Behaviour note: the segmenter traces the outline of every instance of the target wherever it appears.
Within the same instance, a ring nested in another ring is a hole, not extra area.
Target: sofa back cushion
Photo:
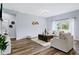
[[[67,39],[71,37],[71,34],[69,33],[60,32],[59,34],[59,38],[62,39]]]

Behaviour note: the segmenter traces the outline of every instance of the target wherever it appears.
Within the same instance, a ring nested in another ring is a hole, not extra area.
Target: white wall
[[[47,18],[47,28],[49,31],[52,30],[52,22],[55,20],[60,20],[68,18],[72,18],[75,17],[74,24],[75,22],[74,27],[74,33],[75,37],[79,39],[79,10],[75,11],[63,14],[55,16],[54,16]]]
[[[17,19],[16,20],[16,25],[15,29],[17,30],[11,29],[9,30],[11,31],[10,34],[12,36],[9,36],[14,38],[15,37],[18,39],[16,40],[27,37],[28,36],[34,37],[38,35],[38,34],[43,32],[47,24],[47,28],[49,32],[52,31],[52,21],[55,20],[61,20],[62,19],[75,17],[75,29],[74,27],[75,37],[78,38],[79,38],[79,10],[78,10],[76,11],[75,11],[63,14],[51,17],[47,18],[47,19],[42,17],[38,17],[38,19],[36,17],[36,16],[28,14],[26,14],[18,12],[17,11],[16,16],[14,16],[10,14],[7,14],[9,15],[4,18],[8,17],[6,18],[10,20],[8,21],[13,20]],[[38,26],[34,26],[32,25],[32,21],[35,20],[36,19],[39,21],[39,25]],[[10,23],[10,22],[9,21],[9,23]]]
[[[34,37],[43,32],[46,26],[46,22],[45,18],[41,17],[36,18],[36,16],[28,14],[21,13],[17,13],[16,16],[16,39],[18,40],[24,38],[26,38],[28,36]],[[33,26],[32,23],[33,20],[38,20],[39,24],[40,25],[37,25]]]
[[[14,24],[13,27],[14,28],[9,28],[9,26],[11,23],[11,21],[15,21],[16,17],[17,16],[7,13],[3,12],[2,17],[4,21],[3,20],[2,25],[3,29],[2,29],[4,33],[6,28],[10,37],[11,38],[15,38],[16,36],[16,29]],[[5,28],[4,29],[4,27],[5,27]]]

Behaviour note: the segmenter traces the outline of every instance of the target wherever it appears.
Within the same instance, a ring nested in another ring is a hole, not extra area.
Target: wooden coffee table
[[[49,42],[53,37],[53,35],[47,35],[39,34],[38,37],[38,39],[42,40],[46,42]]]

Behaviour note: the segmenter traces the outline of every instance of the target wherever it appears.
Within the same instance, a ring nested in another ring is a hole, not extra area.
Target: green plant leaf
[[[6,42],[6,36],[4,35],[0,35],[0,50],[3,51],[7,48],[7,46],[8,42]]]

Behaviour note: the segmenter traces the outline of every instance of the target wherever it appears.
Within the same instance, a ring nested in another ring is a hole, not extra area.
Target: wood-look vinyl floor
[[[69,53],[65,53],[57,49],[53,48],[48,48],[44,47],[33,41],[28,39],[24,39],[20,40],[12,40],[12,50],[11,55],[69,55],[70,53],[70,55],[74,54],[74,50],[72,49]]]

